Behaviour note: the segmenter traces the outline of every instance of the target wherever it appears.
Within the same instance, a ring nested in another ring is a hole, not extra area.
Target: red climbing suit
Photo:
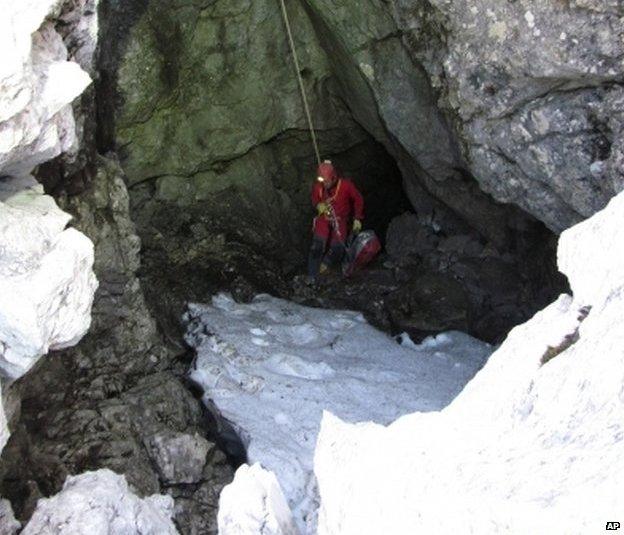
[[[331,206],[332,215],[320,215],[315,218],[313,228],[314,235],[325,240],[331,237],[331,244],[344,243],[349,234],[349,226],[351,218],[361,220],[364,216],[364,204],[363,197],[351,181],[338,176],[332,164],[320,164],[319,169],[319,175],[328,181],[336,180],[335,184],[329,189],[324,188],[323,183],[317,182],[312,189],[312,202],[315,207],[320,203],[325,203]]]

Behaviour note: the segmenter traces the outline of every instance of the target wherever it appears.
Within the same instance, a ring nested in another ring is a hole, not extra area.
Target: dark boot
[[[316,282],[319,274],[320,267],[322,260],[325,246],[325,242],[322,238],[314,237],[312,243],[309,254],[308,265],[308,276],[312,281]]]
[[[345,251],[345,245],[341,243],[335,243],[331,245],[327,255],[327,258],[329,265],[334,266],[340,265],[342,259]]]

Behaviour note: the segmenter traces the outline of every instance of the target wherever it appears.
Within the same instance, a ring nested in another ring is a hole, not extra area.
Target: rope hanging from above
[[[295,68],[304,108],[308,123],[310,134],[314,148],[318,164],[321,164],[321,158],[315,131],[311,114],[309,107],[307,98],[301,73],[300,65],[293,37],[290,23],[285,3],[285,0],[280,0],[281,8],[290,46]]]

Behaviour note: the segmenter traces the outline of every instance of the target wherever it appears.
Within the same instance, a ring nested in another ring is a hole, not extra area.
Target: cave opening
[[[16,511],[26,520],[40,495],[54,492],[69,472],[107,465],[125,473],[144,494],[166,489],[188,503],[197,489],[168,483],[151,468],[155,447],[151,440],[163,421],[171,420],[176,433],[214,438],[235,467],[245,459],[244,446],[233,427],[198,408],[201,391],[191,400],[176,380],[186,375],[192,362],[180,319],[189,302],[209,302],[216,293],[229,290],[237,303],[248,303],[263,292],[316,308],[360,310],[371,324],[407,343],[406,332],[415,342],[446,331],[461,331],[496,345],[514,328],[567,289],[555,263],[556,234],[515,206],[498,203],[482,191],[463,158],[451,120],[441,111],[422,67],[406,60],[409,83],[381,87],[379,79],[392,81],[392,65],[383,65],[383,57],[405,57],[399,34],[372,43],[370,55],[357,62],[321,16],[307,2],[297,13],[306,65],[302,73],[312,97],[321,150],[363,193],[366,205],[365,227],[376,231],[385,251],[365,270],[346,280],[338,273],[327,274],[318,290],[302,286],[295,277],[305,272],[314,212],[309,199],[316,164],[305,124],[284,41],[276,42],[282,20],[262,13],[257,4],[239,12],[222,2],[185,4],[141,0],[123,3],[103,1],[98,81],[94,97],[95,122],[88,166],[68,178],[60,160],[40,167],[39,178],[98,240],[100,282],[93,333],[80,348],[42,366],[43,374],[23,379],[23,391],[44,392],[53,384],[62,391],[57,402],[46,407],[24,405],[24,425],[6,448],[7,466],[18,467],[33,458],[32,467],[52,466],[55,474],[33,477],[32,470],[5,472],[3,488],[15,488]],[[62,431],[34,449],[30,441],[67,414],[75,418],[66,437]],[[202,484],[219,486],[231,475],[223,459],[216,458],[216,476],[202,474]],[[123,419],[124,412],[130,412],[144,430]],[[311,378],[323,378],[324,369],[312,369]],[[144,311],[143,295],[151,315]]]
[[[407,58],[399,34],[374,44],[369,59],[355,64],[351,53],[313,3],[294,4],[292,11],[304,73],[322,156],[330,159],[362,189],[366,203],[366,227],[375,230],[387,250],[367,271],[346,282],[330,274],[316,295],[302,290],[292,278],[305,271],[313,212],[309,198],[316,166],[278,9],[268,17],[261,5],[243,13],[219,5],[175,7],[139,0],[122,5],[103,1],[98,86],[98,143],[100,152],[117,152],[129,191],[132,217],[142,242],[140,275],[147,301],[161,327],[171,340],[181,340],[180,317],[188,301],[207,301],[217,290],[228,289],[240,301],[249,301],[256,293],[265,292],[317,306],[352,307],[363,311],[372,323],[395,335],[406,330],[415,340],[448,329],[460,329],[489,342],[500,342],[511,327],[525,320],[565,288],[554,262],[556,238],[545,226],[512,205],[502,205],[483,192],[467,167],[447,113],[438,110],[437,97],[422,66]],[[383,58],[395,56],[409,65],[407,79],[394,80]]]

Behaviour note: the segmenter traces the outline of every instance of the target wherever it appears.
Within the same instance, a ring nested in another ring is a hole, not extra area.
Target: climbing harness
[[[327,216],[332,226],[332,228],[338,237],[339,241],[344,244],[345,240],[344,240],[340,231],[338,220],[333,207],[333,202],[336,198],[342,184],[342,180],[339,178],[335,187],[335,191],[333,195],[321,201],[326,203],[328,207],[328,212]]]
[[[309,107],[301,72],[299,61],[292,33],[290,22],[285,4],[285,0],[280,0],[281,8],[290,46],[302,99],[305,113],[307,118],[310,133],[318,164],[321,164],[321,158],[315,131],[311,114]]]

